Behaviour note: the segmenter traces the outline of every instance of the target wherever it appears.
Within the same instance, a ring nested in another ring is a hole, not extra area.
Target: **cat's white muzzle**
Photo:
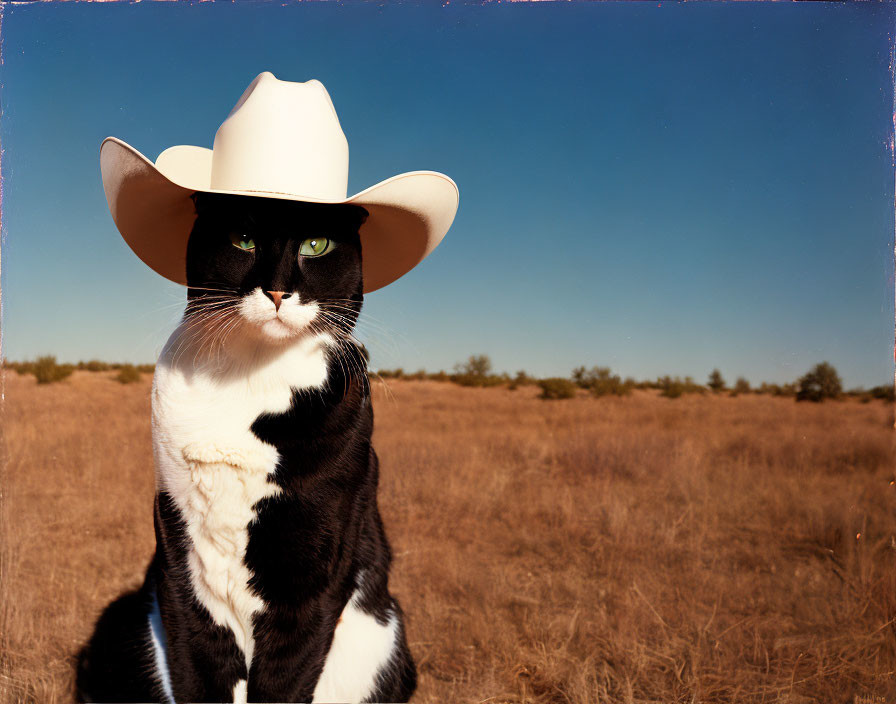
[[[266,338],[277,341],[297,337],[309,331],[319,310],[318,303],[302,303],[298,293],[294,293],[288,298],[282,299],[278,309],[273,300],[264,294],[262,288],[258,287],[242,298],[238,308],[240,315]]]

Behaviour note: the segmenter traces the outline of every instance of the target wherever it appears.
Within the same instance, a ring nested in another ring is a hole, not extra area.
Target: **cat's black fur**
[[[175,503],[163,490],[156,495],[154,516],[157,547],[142,587],[112,603],[100,618],[92,639],[79,656],[78,695],[93,701],[159,701],[162,697],[150,646],[147,620],[154,589],[166,638],[171,683],[176,701],[230,701],[235,682],[248,679],[248,701],[310,701],[333,637],[334,628],[363,571],[361,609],[384,624],[389,611],[401,618],[401,610],[387,589],[391,553],[377,507],[378,464],[371,442],[373,419],[364,352],[345,335],[356,320],[363,298],[359,229],[367,212],[355,206],[314,205],[259,198],[196,194],[197,217],[187,250],[188,314],[212,289],[232,289],[234,298],[259,286],[265,291],[297,292],[304,300],[340,300],[342,342],[328,353],[328,381],[321,392],[295,391],[286,413],[260,415],[250,428],[257,438],[276,447],[281,460],[270,480],[282,487],[282,493],[257,503],[244,561],[252,575],[250,585],[266,604],[254,621],[255,648],[250,672],[230,630],[214,624],[205,608],[194,597],[186,561],[189,537]],[[407,701],[416,687],[416,671],[400,624],[395,655],[380,675],[372,701]],[[297,247],[308,234],[328,236],[339,244],[331,253],[299,266]],[[229,233],[235,229],[255,239],[256,250],[250,257],[233,246]]]

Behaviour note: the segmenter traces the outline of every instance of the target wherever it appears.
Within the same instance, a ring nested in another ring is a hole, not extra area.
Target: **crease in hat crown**
[[[281,81],[268,71],[258,75],[246,89],[216,133],[212,150],[185,145],[172,147],[161,153],[156,161],[157,168],[172,181],[195,188],[197,183],[207,190],[278,193],[302,196],[312,201],[341,202],[347,197],[349,156],[348,144],[329,94],[319,81],[295,82]]]

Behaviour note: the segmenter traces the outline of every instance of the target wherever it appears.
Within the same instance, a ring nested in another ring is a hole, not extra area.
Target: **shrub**
[[[611,395],[623,396],[629,394],[633,386],[621,381],[619,375],[613,375],[605,379],[601,379],[597,381],[590,387],[590,391],[593,395],[598,397],[607,395]]]
[[[510,378],[506,375],[491,375],[491,361],[487,355],[475,355],[468,358],[466,363],[455,365],[454,374],[450,377],[452,381],[460,385],[480,387],[501,385],[507,383]]]
[[[463,364],[459,364],[455,366],[455,373],[458,375],[481,376],[487,376],[491,370],[492,367],[490,359],[487,355],[473,355]]]
[[[627,395],[635,385],[634,380],[628,380],[624,383],[618,375],[612,375],[609,367],[594,367],[588,371],[583,367],[578,367],[572,371],[572,379],[577,386],[589,390],[593,395],[598,397],[611,394],[618,395]]]
[[[138,370],[133,364],[122,364],[120,366],[119,373],[116,375],[115,380],[123,384],[139,382],[141,378],[140,372]]]
[[[542,391],[540,397],[543,399],[566,399],[575,397],[576,393],[576,385],[568,379],[562,378],[548,378],[537,382]]]
[[[776,396],[787,395],[787,389],[791,385],[781,385],[763,382],[755,389],[756,393]]]
[[[465,366],[466,373],[483,376],[488,375],[492,367],[491,362],[489,357],[485,355],[474,355],[469,358]]]
[[[520,370],[516,374],[510,381],[507,388],[512,391],[522,386],[534,385],[538,383],[537,379],[528,375],[524,370]]]
[[[16,362],[7,360],[3,360],[3,367],[14,371],[20,375],[33,373],[34,362]]]
[[[589,380],[588,377],[589,373],[584,366],[580,366],[572,370],[571,378],[574,383],[581,388],[587,388],[589,384]],[[598,368],[594,367],[592,371]]]
[[[677,398],[683,395],[684,391],[684,385],[678,377],[674,379],[668,376],[658,378],[658,387],[661,391],[661,396],[669,398]]]
[[[738,377],[732,390],[731,395],[736,396],[743,393],[749,393],[751,389],[750,385],[747,379],[743,377]]]
[[[138,372],[142,373],[153,374],[155,365],[153,364],[145,364],[141,365],[137,365],[136,368]]]
[[[805,401],[820,402],[827,398],[838,398],[842,392],[842,383],[838,374],[833,366],[825,361],[816,365],[805,375],[798,380],[798,388],[796,396],[796,401]]]
[[[400,379],[404,377],[404,372],[402,368],[399,368],[394,370],[386,370],[384,369],[378,370],[377,375],[384,379],[391,378]]]
[[[883,386],[877,386],[872,388],[869,393],[873,399],[880,399],[886,402],[894,402],[894,398],[896,398],[896,393],[894,393],[894,385],[885,385]]]
[[[82,361],[78,362],[76,369],[93,372],[98,372],[107,371],[112,367],[109,363],[94,359],[86,362]]]
[[[439,370],[441,371],[431,374],[427,375],[430,380],[440,382],[445,382],[450,381],[450,376],[443,370]]]
[[[718,369],[714,369],[709,376],[707,386],[715,393],[719,393],[725,390],[726,386],[726,382]]]
[[[51,355],[47,355],[38,358],[31,366],[31,371],[36,378],[39,384],[51,383],[63,380],[72,374],[74,366],[70,364],[57,364],[56,357]]]
[[[691,376],[686,376],[683,380],[679,377],[674,377],[664,376],[657,380],[655,387],[661,390],[661,396],[669,398],[677,398],[686,393],[704,393],[706,388],[695,383]]]
[[[462,386],[481,387],[490,387],[502,385],[508,382],[509,378],[504,375],[488,375],[466,374],[454,374],[450,376],[451,381]]]
[[[524,386],[533,385],[537,383],[537,379],[528,375],[524,370],[519,370],[514,377],[511,383],[517,387]]]

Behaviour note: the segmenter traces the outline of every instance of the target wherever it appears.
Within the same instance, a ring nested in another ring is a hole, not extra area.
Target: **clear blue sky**
[[[109,134],[123,139],[153,159],[170,144],[211,145],[215,130],[253,77],[264,69],[285,80],[321,79],[332,96],[350,144],[352,193],[401,171],[432,168],[453,176],[461,190],[460,210],[451,232],[431,257],[399,282],[368,297],[362,337],[370,344],[374,368],[447,369],[474,353],[489,353],[497,369],[566,376],[575,365],[608,365],[624,376],[691,375],[702,381],[715,366],[729,379],[791,381],[820,360],[833,362],[849,386],[886,384],[893,374],[893,91],[889,63],[896,7],[891,4],[749,3],[402,5],[397,4],[147,3],[39,3],[4,7],[2,22],[2,240],[3,354],[13,360],[54,352],[59,358],[153,361],[178,316],[184,291],[142,266],[117,233],[103,195],[98,162],[99,143]]]

